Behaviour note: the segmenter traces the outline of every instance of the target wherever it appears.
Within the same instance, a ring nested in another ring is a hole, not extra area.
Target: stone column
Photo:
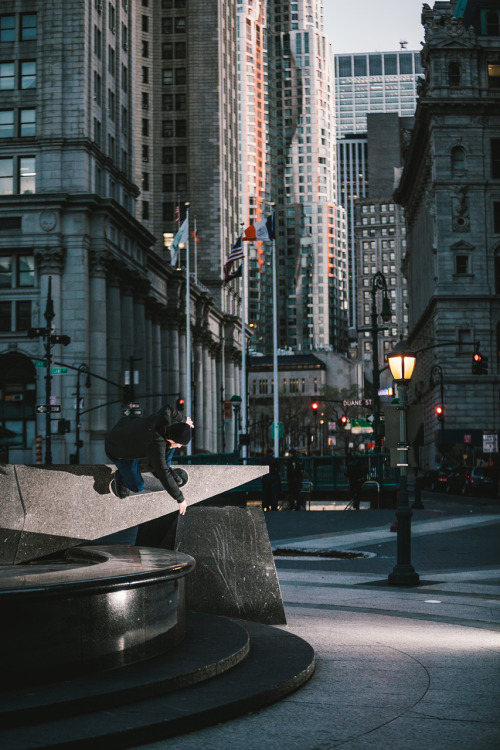
[[[148,398],[143,400],[145,408],[148,414],[154,410],[153,403],[154,399],[150,398],[153,392],[153,360],[154,356],[153,349],[153,322],[150,311],[146,304],[145,315],[145,333],[144,360],[144,365],[142,369],[144,373],[144,381],[139,392],[147,394]]]
[[[210,362],[211,366],[211,399],[212,403],[211,410],[211,448],[212,452],[218,452],[219,448],[218,443],[218,439],[220,420],[220,391],[217,379],[217,349],[216,345],[212,345]]]
[[[134,364],[132,369],[139,372],[139,383],[134,386],[136,400],[147,392],[147,386],[146,371],[147,367],[146,354],[147,349],[146,342],[146,327],[145,298],[150,286],[149,282],[145,279],[137,279],[134,288],[133,310],[134,340]],[[145,402],[146,410],[149,405]]]
[[[132,277],[125,273],[122,278],[121,291],[121,345],[122,349],[121,354],[121,379],[123,383],[124,372],[130,369],[130,359],[134,354],[135,349],[134,344],[134,317],[133,288]]]
[[[121,324],[121,307],[120,284],[116,269],[112,269],[107,278],[107,351],[108,357],[107,366],[108,378],[122,386],[123,382]],[[119,419],[121,415],[121,403],[110,404],[107,410],[107,424],[110,429]],[[121,390],[108,383],[107,390],[107,402],[113,401],[121,397]]]
[[[89,341],[89,370],[107,379],[107,328],[106,291],[106,275],[110,259],[106,252],[98,251],[90,251],[90,257]],[[104,405],[107,401],[107,386],[106,382],[97,378],[92,378],[91,385],[92,407],[100,407],[89,413],[90,429],[90,463],[98,463],[102,458],[102,447],[105,435],[107,431],[106,409]]]
[[[208,338],[205,342],[203,350],[203,381],[205,385],[203,423],[203,443],[206,450],[210,452],[212,448],[211,444],[212,442],[211,438],[213,421],[212,406],[212,373],[209,346],[211,342]]]
[[[162,395],[162,377],[161,357],[162,353],[161,348],[161,336],[160,321],[156,315],[152,321],[152,392],[155,394],[152,400],[152,406],[154,411],[158,410],[165,399]]]
[[[196,426],[196,452],[206,448],[205,433],[205,425],[207,418],[204,400],[204,387],[207,383],[204,379],[202,337],[199,331],[195,331],[192,339],[194,352],[194,366],[192,371],[194,387],[194,397],[193,420]]]

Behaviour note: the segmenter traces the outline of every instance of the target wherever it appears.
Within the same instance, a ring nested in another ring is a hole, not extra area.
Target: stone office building
[[[49,282],[54,309],[53,330],[71,337],[69,346],[54,345],[54,361],[69,365],[67,374],[54,374],[51,386],[52,401],[62,407],[58,417],[70,421],[70,432],[52,437],[53,463],[69,462],[75,454],[75,397],[78,380],[82,395],[79,461],[83,463],[104,461],[103,442],[105,433],[121,414],[121,394],[127,371],[136,371],[135,396],[146,414],[186,393],[186,355],[185,272],[172,268],[156,239],[157,221],[148,226],[135,214],[141,186],[136,181],[137,166],[142,157],[143,110],[137,114],[136,96],[149,64],[138,29],[144,29],[143,14],[150,4],[120,0],[109,2],[67,0],[49,3],[35,0],[3,0],[0,19],[0,87],[3,91],[0,118],[0,414],[2,458],[11,462],[33,461],[35,435],[45,436],[45,417],[36,414],[35,405],[46,403],[44,368],[33,365],[44,353],[42,338],[27,339],[29,327],[44,326]],[[221,398],[239,392],[241,339],[235,308],[224,313],[206,288],[192,281],[191,306],[193,392],[191,413],[197,427],[195,451],[219,451],[224,424]],[[88,390],[77,368],[94,373]]]
[[[396,198],[404,206],[407,229],[407,247],[405,270],[408,280],[409,318],[409,341],[418,357],[412,385],[413,399],[424,404],[424,443],[420,462],[431,467],[445,455],[450,463],[499,457],[494,449],[500,421],[500,406],[498,386],[500,339],[500,4],[499,0],[450,2],[435,2],[432,9],[425,4],[421,18],[426,32],[422,58],[425,74],[416,111],[415,124]],[[474,342],[479,342],[480,353],[488,360],[488,373],[473,375]],[[444,409],[444,424],[439,422],[434,409],[441,404]]]

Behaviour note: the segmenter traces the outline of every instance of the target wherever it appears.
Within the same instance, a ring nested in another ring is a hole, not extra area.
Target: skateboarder
[[[111,430],[105,438],[105,453],[117,467],[110,484],[110,492],[121,498],[127,497],[132,492],[141,492],[144,487],[144,481],[139,466],[139,458],[146,458],[151,462],[153,472],[165,489],[179,503],[179,514],[185,514],[187,506],[179,486],[179,481],[166,461],[166,456],[171,450],[188,444],[191,439],[191,430],[194,426],[190,417],[185,417],[171,405],[166,405],[154,415],[138,417],[131,416],[123,417]]]

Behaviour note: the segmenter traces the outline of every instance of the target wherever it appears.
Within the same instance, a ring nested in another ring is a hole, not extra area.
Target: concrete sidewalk
[[[308,641],[317,652],[317,670],[308,684],[284,700],[256,713],[202,731],[153,744],[147,748],[174,748],[178,750],[325,750],[341,747],[345,750],[383,749],[496,750],[500,747],[500,551],[497,565],[481,566],[480,552],[475,551],[474,565],[449,567],[449,560],[460,561],[469,550],[466,539],[475,539],[479,550],[498,539],[500,520],[499,508],[487,508],[477,515],[471,511],[436,513],[434,518],[415,513],[414,530],[425,541],[451,548],[455,543],[455,557],[449,552],[435,568],[425,567],[421,586],[405,590],[387,586],[387,574],[380,574],[381,560],[389,573],[393,565],[395,537],[374,526],[373,520],[381,517],[365,513],[340,514],[345,528],[336,528],[335,533],[317,534],[317,526],[311,528],[313,514],[300,514],[300,533],[291,534],[290,520],[282,535],[272,534],[273,546],[293,543],[306,548],[348,548],[376,550],[378,556],[364,561],[276,561],[288,622],[287,629]]]

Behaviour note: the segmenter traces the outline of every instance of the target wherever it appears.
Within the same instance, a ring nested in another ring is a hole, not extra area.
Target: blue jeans
[[[118,470],[116,478],[117,483],[124,486],[133,492],[141,492],[144,487],[144,480],[140,472],[138,459],[116,459],[114,462]]]

